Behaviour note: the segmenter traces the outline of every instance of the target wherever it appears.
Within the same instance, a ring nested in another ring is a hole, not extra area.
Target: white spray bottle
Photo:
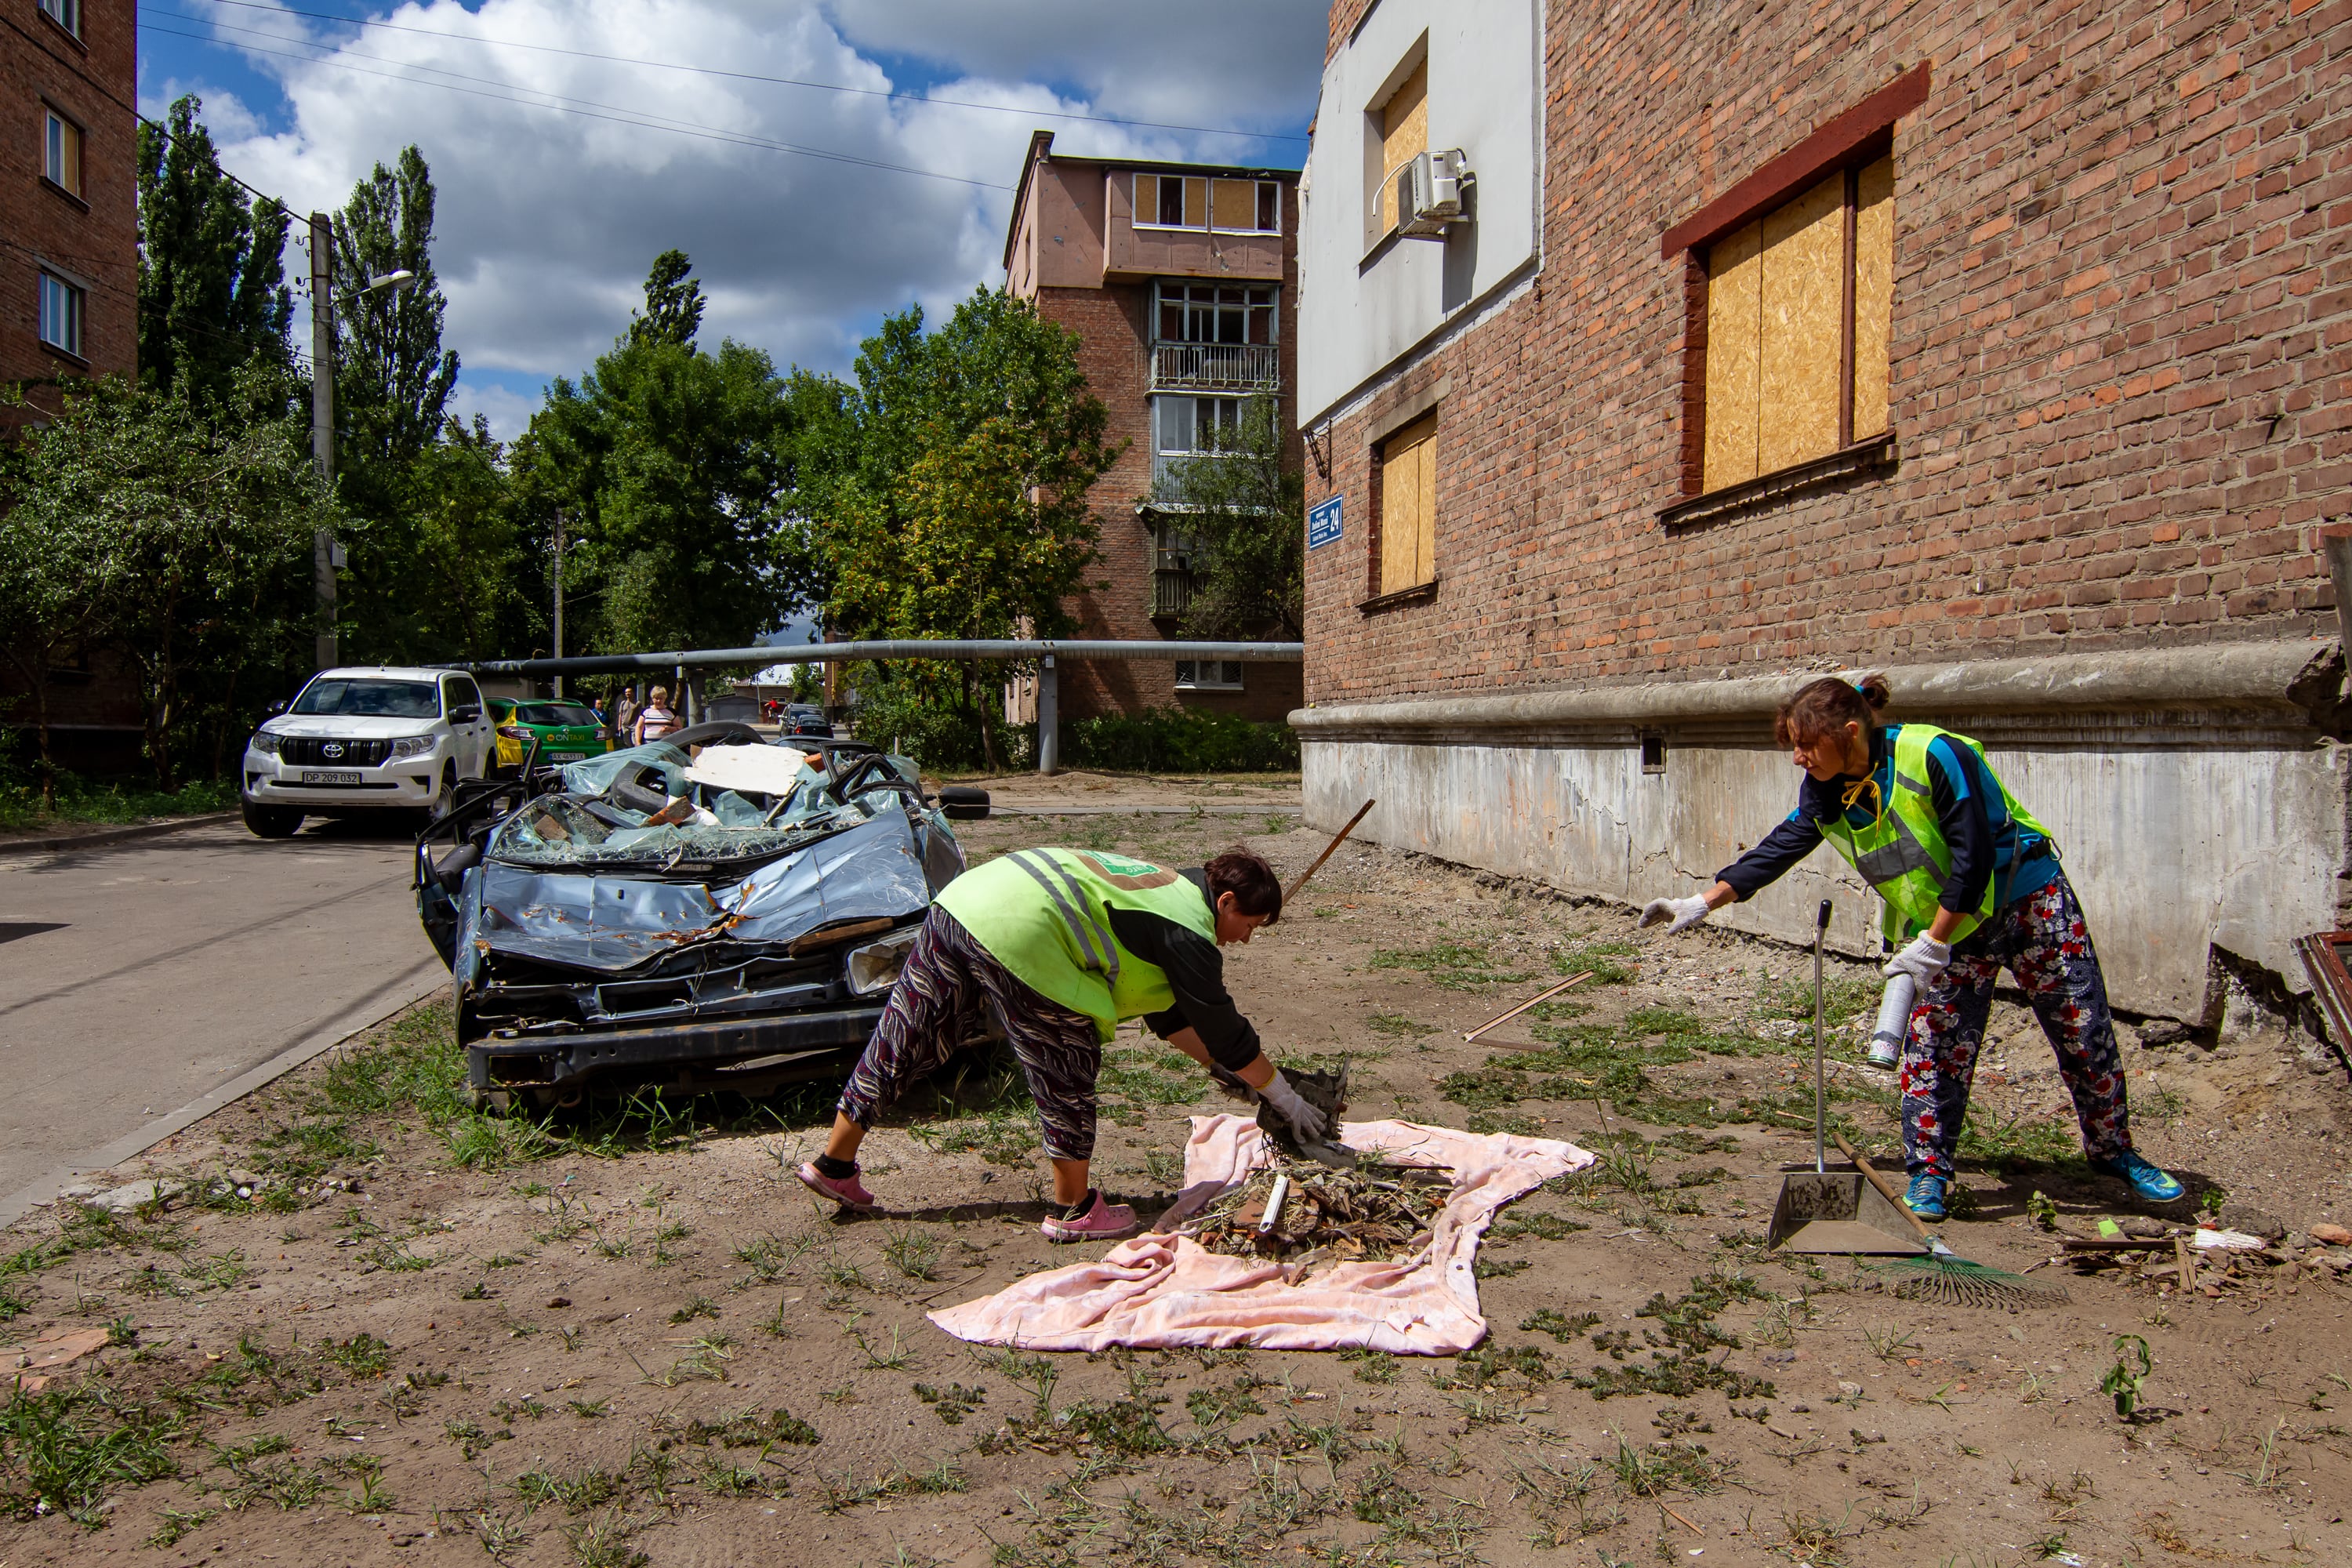
[[[1909,1018],[1916,998],[1916,978],[1908,973],[1897,973],[1887,980],[1868,1048],[1867,1060],[1872,1067],[1891,1069],[1900,1063],[1907,1033]]]

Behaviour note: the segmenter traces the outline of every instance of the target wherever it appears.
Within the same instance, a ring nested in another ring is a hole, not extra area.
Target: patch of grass
[[[829,1514],[897,1497],[962,1492],[969,1489],[969,1477],[950,1461],[942,1459],[926,1472],[894,1470],[878,1476],[870,1482],[857,1482],[848,1471],[838,1477],[819,1477],[826,1495],[821,1508]]]
[[[1343,1363],[1351,1363],[1352,1376],[1359,1381],[1374,1384],[1393,1384],[1397,1374],[1397,1357],[1391,1353],[1358,1347],[1342,1352],[1340,1358]]]
[[[1042,1142],[1033,1116],[1007,1111],[952,1121],[912,1124],[907,1130],[910,1135],[938,1153],[978,1152],[989,1163],[1012,1168],[1028,1167]]]
[[[985,1388],[951,1383],[943,1387],[918,1382],[912,1385],[912,1391],[918,1399],[931,1406],[938,1416],[947,1425],[961,1425],[966,1416],[985,1400]]]
[[[911,1226],[902,1225],[890,1227],[880,1248],[885,1260],[901,1276],[911,1280],[926,1282],[935,1279],[937,1268],[944,1250],[944,1243],[936,1234]]]
[[[1402,1015],[1381,1012],[1373,1014],[1365,1020],[1365,1026],[1375,1033],[1393,1037],[1405,1038],[1422,1037],[1443,1032],[1437,1026],[1429,1025]]]
[[[1228,1384],[1191,1390],[1186,1398],[1186,1412],[1196,1424],[1205,1428],[1227,1426],[1243,1416],[1265,1414],[1265,1405],[1255,1397],[1255,1391],[1265,1384],[1255,1375],[1244,1372]]]
[[[1653,1358],[1645,1363],[1624,1361],[1633,1347],[1629,1330],[1594,1335],[1593,1344],[1624,1364],[1594,1364],[1590,1375],[1572,1379],[1598,1400],[1621,1395],[1660,1395],[1684,1398],[1702,1389],[1719,1389],[1730,1401],[1772,1397],[1776,1391],[1770,1383],[1733,1370],[1711,1357],[1717,1348],[1736,1348],[1739,1341],[1714,1327],[1714,1316],[1736,1300],[1769,1300],[1769,1293],[1745,1274],[1717,1269],[1692,1279],[1690,1290],[1671,1301],[1663,1292],[1655,1293],[1635,1316],[1654,1320],[1660,1327],[1642,1331]]]
[[[1638,943],[1623,940],[1580,941],[1553,949],[1551,959],[1554,973],[1566,976],[1591,970],[1594,978],[1587,984],[1599,985],[1628,984],[1635,978],[1638,958],[1643,950]]]
[[[654,1432],[675,1442],[699,1447],[717,1445],[727,1448],[784,1446],[815,1446],[821,1439],[815,1428],[781,1407],[763,1412],[751,1409],[722,1415],[715,1421],[666,1415],[655,1418]]]
[[[617,1510],[598,1518],[566,1526],[564,1532],[575,1562],[583,1568],[641,1568],[652,1560],[630,1542],[638,1527]]]
[[[623,1496],[626,1487],[625,1478],[619,1474],[583,1464],[558,1471],[542,1466],[520,1473],[511,1484],[518,1499],[530,1509],[551,1503],[576,1516]]]
[[[2028,1169],[2059,1168],[2082,1176],[2089,1173],[2081,1152],[2079,1131],[2072,1119],[2027,1121],[2020,1114],[2002,1118],[1982,1113],[1972,1108],[1963,1121],[1958,1148],[1958,1156],[2004,1173]]]
[[[674,1325],[681,1325],[703,1318],[717,1320],[720,1314],[717,1306],[708,1297],[698,1295],[686,1305],[675,1310],[669,1315],[668,1321]]]
[[[142,1404],[123,1398],[99,1384],[73,1389],[51,1388],[30,1394],[16,1392],[0,1409],[0,1514],[26,1519],[42,1512],[60,1512],[87,1529],[104,1523],[100,1505],[113,1489],[144,1484],[179,1473],[173,1448],[187,1436],[186,1418],[167,1405]]]
[[[1601,1322],[1601,1314],[1594,1312],[1583,1312],[1572,1316],[1560,1312],[1558,1309],[1546,1307],[1538,1310],[1523,1320],[1519,1325],[1520,1331],[1548,1333],[1561,1344],[1570,1343]]]
[[[1412,969],[1423,973],[1432,984],[1446,990],[1474,990],[1498,984],[1518,984],[1530,978],[1529,971],[1508,968],[1493,957],[1489,946],[1480,943],[1440,942],[1423,949],[1375,950],[1370,961],[1370,969]]]

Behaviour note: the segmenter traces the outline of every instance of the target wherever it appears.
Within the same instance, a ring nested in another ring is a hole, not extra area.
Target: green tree
[[[1118,455],[1105,440],[1108,415],[1077,366],[1076,336],[1001,289],[977,289],[937,331],[926,333],[919,306],[889,318],[862,346],[854,389],[816,378],[796,378],[790,397],[800,412],[790,502],[798,535],[788,555],[802,593],[821,607],[829,636],[974,638],[1066,636],[1075,624],[1066,602],[1084,585],[1099,532],[1088,492]],[[925,700],[952,700],[977,728],[991,764],[998,761],[994,682],[968,665],[880,674],[883,686],[914,681]]]
[[[1149,500],[1163,509],[1163,525],[1190,542],[1195,588],[1183,622],[1190,636],[1214,638],[1266,636],[1270,631],[1296,640],[1304,633],[1304,478],[1292,457],[1275,397],[1248,398],[1236,428],[1219,434],[1210,453],[1170,462]]]
[[[673,251],[657,261],[646,283],[646,310],[577,384],[558,378],[513,456],[519,506],[533,554],[546,557],[559,511],[566,531],[567,641],[605,651],[633,651],[696,645],[747,645],[791,610],[791,584],[776,569],[777,502],[782,494],[791,418],[782,384],[766,353],[727,340],[712,353],[691,342],[699,294],[675,265],[686,258]],[[570,626],[574,603],[582,612],[576,638]]]
[[[282,370],[291,363],[287,340],[293,305],[281,271],[289,216],[275,199],[254,200],[221,170],[195,96],[183,96],[169,106],[163,126],[142,121],[136,135],[140,248],[138,353],[142,380],[165,394],[183,391],[195,399],[224,398],[238,371],[257,353]]]
[[[139,672],[149,761],[157,788],[170,789],[181,774],[180,752],[211,720],[216,731],[238,701],[238,678],[250,665],[277,666],[299,617],[273,614],[305,572],[312,531],[332,520],[332,503],[316,477],[298,418],[266,416],[282,400],[268,366],[248,366],[231,385],[225,407],[110,379],[89,384],[70,395],[60,416],[35,433],[10,468],[12,507],[0,529],[0,574],[16,575],[47,556],[94,606],[89,634],[105,636],[126,652]]]
[[[446,300],[438,289],[431,259],[436,195],[428,167],[415,144],[402,151],[392,171],[379,163],[355,187],[335,226],[335,308],[338,329],[336,387],[338,469],[347,477],[345,489],[363,510],[388,500],[401,468],[432,445],[440,434],[460,363],[457,353],[440,346]],[[404,269],[415,277],[402,288],[369,289],[370,280]]]

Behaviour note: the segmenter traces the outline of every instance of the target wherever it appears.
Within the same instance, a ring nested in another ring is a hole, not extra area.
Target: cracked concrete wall
[[[2276,973],[2296,994],[2308,989],[2292,939],[2335,925],[2347,846],[2347,752],[2282,696],[2312,651],[2290,644],[2269,664],[2241,658],[2234,678],[2218,681],[2213,650],[2184,651],[2174,679],[2141,668],[2129,708],[2078,706],[2051,693],[2083,683],[2063,659],[2040,661],[2032,691],[2020,690],[2015,671],[1986,666],[1973,683],[1942,667],[1932,695],[1917,672],[1888,671],[1906,710],[1983,740],[1991,765],[2053,834],[2089,917],[2115,1003],[2132,1012],[2198,1020],[2219,1005],[2210,953],[2218,947]],[[1358,836],[1630,905],[1696,890],[1786,815],[1796,800],[1797,771],[1770,743],[1754,686],[1790,690],[1810,675],[1777,682],[1690,683],[1558,694],[1549,708],[1528,697],[1303,710],[1292,719],[1302,733],[1306,821],[1333,831],[1369,796],[1378,801]],[[1834,900],[1832,946],[1857,956],[1877,951],[1877,900],[1827,847],[1753,900],[1711,917],[1717,926],[1805,943],[1819,899]],[[1642,771],[1643,732],[1664,737],[1664,771]],[[1610,724],[1616,713],[1669,715],[1661,721]]]

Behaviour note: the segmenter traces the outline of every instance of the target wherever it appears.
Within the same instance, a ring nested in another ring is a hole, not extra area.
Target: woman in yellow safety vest
[[[2164,1204],[2182,1197],[2182,1184],[2132,1149],[2126,1086],[2102,973],[2082,911],[2048,835],[1990,770],[1976,741],[1922,723],[1882,724],[1877,715],[1890,695],[1882,677],[1853,682],[1832,677],[1809,682],[1779,708],[1774,735],[1805,773],[1797,808],[1762,841],[1719,874],[1706,893],[1647,904],[1640,924],[1670,921],[1669,934],[1684,931],[1728,902],[1747,900],[1828,840],[1872,885],[1884,901],[1888,977],[1909,974],[1919,985],[1899,1068],[1910,1208],[1924,1217],[1942,1218],[1971,1079],[2000,970],[2014,974],[2056,1053],[2093,1169],[2121,1178],[2144,1200]]]
[[[1318,1142],[1328,1131],[1324,1115],[1299,1097],[1262,1052],[1257,1034],[1224,991],[1221,945],[1243,943],[1280,914],[1282,885],[1264,859],[1244,850],[1226,851],[1198,870],[1177,871],[1112,854],[1061,848],[1016,850],[966,872],[942,889],[922,925],[868,1045],[843,1092],[825,1152],[797,1170],[811,1190],[852,1210],[871,1211],[877,1201],[859,1181],[855,1153],[877,1113],[972,1037],[983,1007],[995,1019],[1021,1067],[1035,1103],[1054,1174],[1055,1205],[1040,1227],[1055,1242],[1117,1238],[1139,1228],[1132,1207],[1112,1205],[1089,1183],[1100,1054],[1120,1020],[1136,1017],[1202,1066],[1247,1086],[1285,1117],[1299,1139]]]

